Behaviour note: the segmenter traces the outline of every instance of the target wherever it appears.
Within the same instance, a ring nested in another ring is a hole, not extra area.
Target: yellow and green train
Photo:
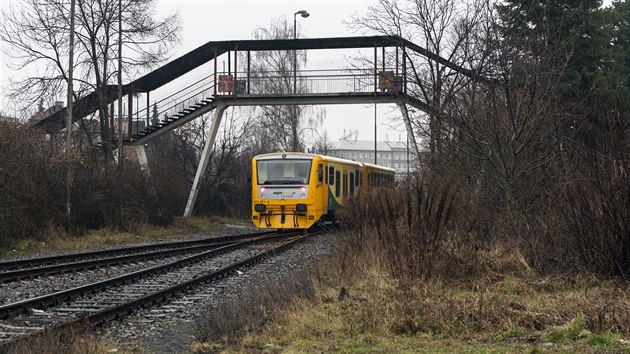
[[[308,229],[319,221],[334,220],[335,213],[346,199],[356,196],[361,190],[374,186],[382,187],[394,185],[394,170],[380,166],[321,155],[302,153],[271,153],[254,156],[252,163],[252,221],[256,227],[271,229]]]

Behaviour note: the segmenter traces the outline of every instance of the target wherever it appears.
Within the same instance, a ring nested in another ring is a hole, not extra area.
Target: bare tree
[[[25,74],[12,80],[9,89],[10,97],[20,101],[26,110],[41,99],[51,102],[63,92],[68,82],[67,58],[69,50],[70,0],[25,0],[3,12],[3,20],[0,24],[0,39],[3,43],[2,49],[10,59],[13,68]],[[98,114],[103,142],[111,142],[108,114],[102,89],[111,84],[117,72],[116,61],[117,57],[116,42],[118,35],[118,0],[77,0],[75,33],[77,40],[75,52],[75,100],[91,91],[98,92],[100,104]],[[160,20],[155,18],[155,0],[122,0],[123,71],[128,79],[164,61],[170,48],[179,41],[179,21],[176,13]]]
[[[256,134],[253,122],[255,118],[247,114],[242,114],[243,110],[239,108],[228,108],[225,112],[217,138],[212,148],[205,176],[201,183],[201,191],[197,203],[196,212],[201,214],[208,213],[227,215],[242,214],[247,208],[247,202],[251,199],[249,193],[249,185],[246,178],[249,174],[252,156],[258,152],[253,138]],[[184,172],[187,187],[192,181],[198,166],[198,162],[207,140],[208,127],[213,116],[209,114],[182,127],[167,135],[169,142],[168,149],[172,163],[177,165],[174,169]],[[162,146],[156,147],[157,143],[162,145],[165,138],[160,137],[161,141],[151,145],[152,149],[163,151]]]
[[[324,111],[302,106],[264,106],[257,109],[260,120],[256,123],[260,129],[259,133],[268,137],[267,144],[269,150],[304,151],[304,145],[300,133],[302,128],[307,127],[315,128],[320,125],[325,113]],[[296,58],[295,64],[297,70],[306,64],[307,59],[305,51],[260,51],[255,53],[252,68],[252,76],[260,78],[252,88],[262,92],[279,94],[300,93],[304,91],[304,86],[298,76],[296,88],[293,83],[294,54]],[[293,38],[293,28],[289,24],[285,17],[271,23],[269,28],[258,28],[254,35],[255,39],[286,39]]]
[[[473,37],[482,22],[483,2],[476,0],[463,1],[455,0],[379,0],[377,5],[371,6],[365,16],[352,18],[349,25],[363,32],[387,35],[397,35],[419,44],[429,51],[442,57],[458,66],[477,70],[481,63],[476,58]],[[472,79],[450,67],[410,51],[404,54],[410,59],[408,76],[411,81],[408,85],[409,94],[414,95],[425,102],[428,109],[414,125],[427,139],[431,160],[435,166],[445,153],[446,146],[453,137],[451,133],[449,110],[461,89]]]

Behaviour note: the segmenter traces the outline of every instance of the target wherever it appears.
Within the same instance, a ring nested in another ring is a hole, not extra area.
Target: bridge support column
[[[123,146],[123,159],[138,163],[142,171],[148,175],[150,175],[150,171],[147,157],[145,147],[144,145],[134,145],[132,146]],[[117,164],[119,163],[118,158],[118,147],[112,151],[112,153],[114,162]]]
[[[406,127],[407,133],[409,138],[408,141],[411,142],[413,150],[416,154],[416,158],[420,158],[420,153],[411,124],[408,111],[405,102],[397,102],[397,106],[398,105],[403,115],[403,120]]]
[[[147,157],[145,147],[144,145],[136,145],[132,147],[134,149],[141,169],[145,174],[150,175],[150,171]]]
[[[208,133],[208,137],[198,165],[195,177],[184,213],[183,217],[190,217],[196,201],[200,186],[199,184],[204,175],[209,161],[210,153],[216,137],[223,113],[228,106],[224,103],[219,103],[214,114],[212,122]]]

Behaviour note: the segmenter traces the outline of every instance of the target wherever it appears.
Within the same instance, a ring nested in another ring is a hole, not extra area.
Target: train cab
[[[303,153],[272,153],[254,157],[252,167],[252,221],[258,228],[291,229],[299,228],[304,229],[311,227],[325,212],[318,203],[324,190],[323,179],[323,167],[318,162],[317,156]]]

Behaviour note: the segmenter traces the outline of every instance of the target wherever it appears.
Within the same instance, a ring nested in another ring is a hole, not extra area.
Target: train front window
[[[275,160],[257,160],[257,181],[259,185],[282,184],[280,185],[303,184],[307,184],[309,180],[312,160],[286,159],[279,159]]]

